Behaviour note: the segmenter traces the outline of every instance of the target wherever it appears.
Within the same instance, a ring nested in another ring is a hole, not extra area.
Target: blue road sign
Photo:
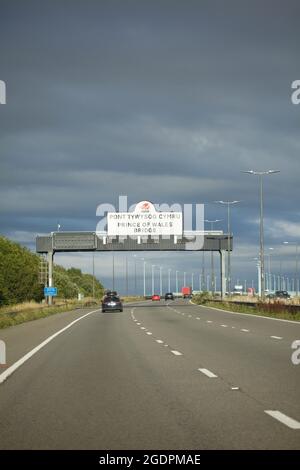
[[[44,295],[47,296],[57,296],[57,288],[55,287],[44,287]]]

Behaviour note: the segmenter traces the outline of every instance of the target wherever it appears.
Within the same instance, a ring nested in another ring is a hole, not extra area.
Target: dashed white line
[[[152,332],[147,332],[147,335],[152,335]]]
[[[188,315],[189,318],[193,317],[191,316],[193,315]]]
[[[200,320],[200,317],[196,317],[197,320]]]
[[[245,332],[249,332],[251,330],[245,329],[241,329],[241,331]]]
[[[177,356],[181,356],[182,354],[182,353],[176,350],[171,350],[172,353]]]
[[[221,327],[227,328],[228,326],[229,325],[221,324]]]
[[[270,336],[270,338],[279,340],[283,339],[283,337],[275,336]]]
[[[200,368],[197,370],[201,372],[205,375],[210,378],[217,378],[218,376],[214,374],[214,373],[209,370],[205,368]]]
[[[140,326],[141,324],[142,323],[138,323],[136,324]]]
[[[146,330],[146,328],[144,327],[140,327],[141,330]]]
[[[209,323],[213,323],[213,321],[208,320],[205,322]]]
[[[287,426],[292,429],[300,429],[300,422],[297,421],[284,414],[277,410],[265,410],[265,414],[266,413],[274,418]]]
[[[158,342],[156,343],[163,344],[163,341],[159,339],[155,341]]]

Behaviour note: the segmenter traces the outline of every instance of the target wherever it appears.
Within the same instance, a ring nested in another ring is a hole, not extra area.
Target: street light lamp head
[[[226,201],[220,200],[218,201],[214,201],[214,203],[224,204],[224,205],[228,204],[226,205],[232,204],[236,204],[241,202],[241,200]]]
[[[271,174],[278,173],[281,171],[279,170],[272,170],[260,171],[249,170],[245,171],[241,171],[242,173],[246,173],[248,174],[261,176]]]
[[[221,221],[224,219],[219,219],[211,220],[205,219],[204,222],[211,223],[216,223]]]

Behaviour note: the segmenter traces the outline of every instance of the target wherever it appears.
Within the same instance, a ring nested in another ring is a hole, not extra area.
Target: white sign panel
[[[183,225],[182,212],[158,212],[150,201],[142,201],[137,204],[133,212],[111,212],[107,214],[107,224],[108,236],[156,236],[161,235],[168,236],[173,235],[180,236],[182,235]]]

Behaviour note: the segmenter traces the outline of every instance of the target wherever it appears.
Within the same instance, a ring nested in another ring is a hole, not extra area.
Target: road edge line
[[[65,331],[84,318],[92,314],[101,310],[102,309],[99,309],[89,312],[78,318],[73,321],[47,338],[41,343],[24,355],[1,374],[0,375],[0,385],[11,375],[26,362],[40,350],[58,336]]]
[[[300,325],[300,321],[296,321],[284,319],[282,319],[270,317],[259,315],[245,313],[237,312],[232,311],[218,308],[205,305],[200,305],[190,301],[189,303],[195,306],[202,308],[207,308],[223,312],[232,314],[237,315],[247,316],[253,318],[260,318],[277,321],[285,322]]]

